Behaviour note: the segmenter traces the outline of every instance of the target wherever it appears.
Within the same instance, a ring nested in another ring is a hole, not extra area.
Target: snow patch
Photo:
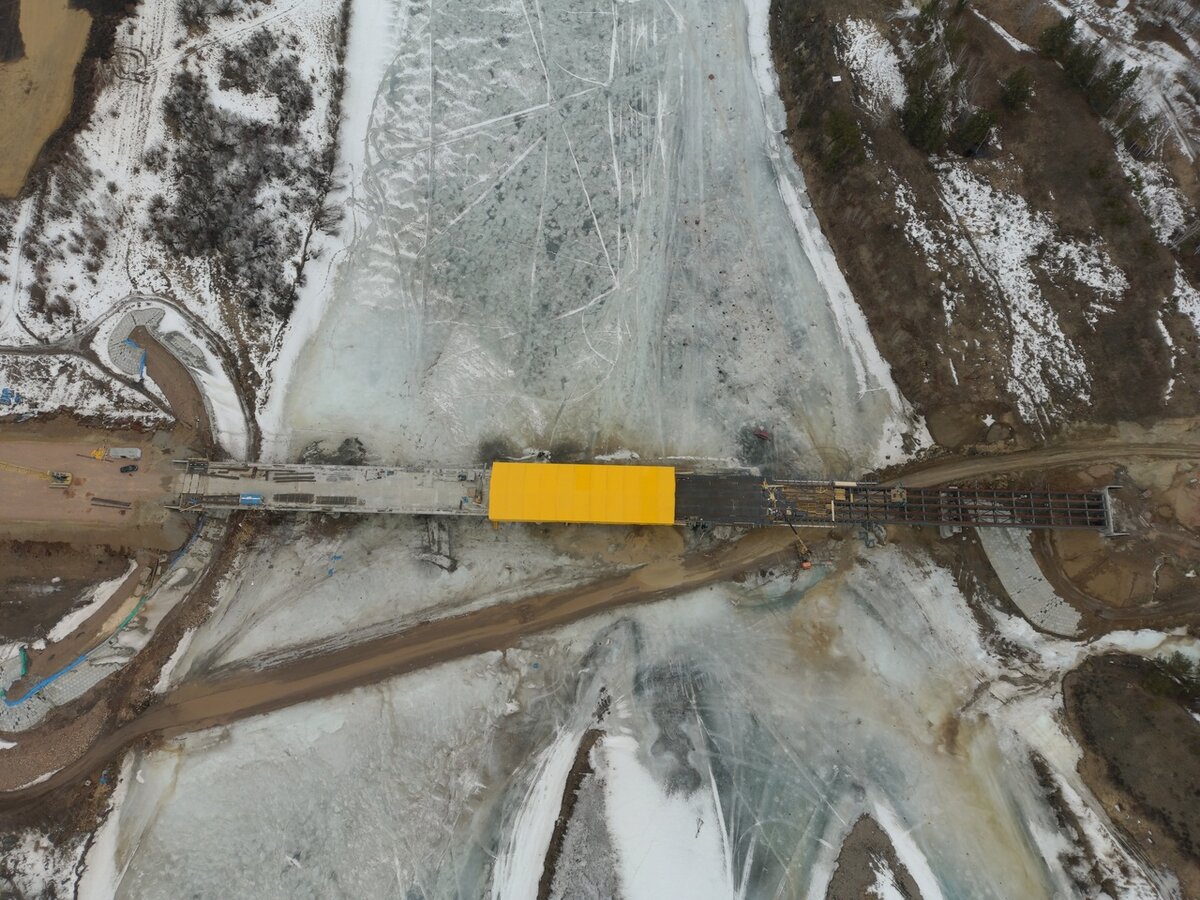
[[[172,418],[144,395],[117,380],[90,361],[67,354],[39,354],[35,355],[0,353],[0,391],[8,389],[7,399],[0,403],[0,418],[31,415],[47,415],[61,411],[84,417],[94,417],[112,421],[134,421],[148,426],[169,423]]]
[[[68,637],[81,625],[89,619],[109,600],[132,573],[137,565],[136,560],[129,560],[127,568],[122,575],[93,587],[90,598],[58,622],[47,634],[47,640],[52,644],[63,640]]]
[[[86,856],[76,895],[80,900],[102,900],[116,896],[123,872],[117,870],[120,811],[126,797],[134,754],[127,754],[124,760],[110,800],[107,814],[96,832]]]
[[[874,880],[867,890],[869,894],[881,900],[905,900],[905,896],[898,884],[895,874],[886,860],[881,858],[877,858],[871,862],[874,875]]]
[[[996,22],[989,18],[983,15],[977,10],[971,7],[971,11],[977,17],[983,21],[1008,44],[1011,48],[1020,53],[1031,53],[1035,52],[1032,47],[1016,38]]]
[[[1167,245],[1182,232],[1195,213],[1180,190],[1176,181],[1165,165],[1153,160],[1138,160],[1126,148],[1118,138],[1115,147],[1116,158],[1131,185],[1136,198],[1160,242]]]
[[[606,735],[598,745],[601,764],[598,770],[604,781],[608,826],[618,853],[623,896],[629,900],[656,900],[663,897],[724,898],[738,897],[719,809],[712,792],[700,789],[689,795],[668,795],[638,759],[638,741],[630,735]]]
[[[1072,281],[1087,288],[1093,298],[1084,315],[1092,327],[1128,292],[1129,282],[1097,240],[1086,242],[1064,236],[1048,215],[1031,209],[1023,197],[995,188],[985,175],[966,163],[946,163],[937,168],[940,202],[954,226],[925,218],[910,188],[896,173],[892,172],[894,202],[903,219],[906,239],[922,252],[931,271],[939,271],[947,261],[968,267],[985,292],[991,293],[997,313],[1009,324],[1010,340],[1007,386],[1022,416],[1030,423],[1048,422],[1056,412],[1053,390],[1066,397],[1090,399],[1091,379],[1081,353],[1066,337],[1057,314],[1038,287],[1039,276],[1057,282]],[[942,284],[943,302],[948,326],[954,319],[958,296]]]
[[[191,645],[196,629],[192,628],[186,631],[179,641],[175,649],[162,668],[158,679],[152,691],[159,694],[166,693],[171,686],[171,678],[175,670]]]
[[[625,461],[635,461],[640,459],[640,455],[632,450],[623,448],[609,454],[599,455],[595,457],[596,461],[610,462]]]
[[[873,816],[888,836],[899,860],[907,869],[919,888],[922,900],[942,900],[943,896],[940,884],[932,869],[926,856],[922,853],[912,835],[915,828],[905,827],[894,810],[886,802],[878,801],[874,804]]]
[[[1196,331],[1200,335],[1200,291],[1193,287],[1187,280],[1181,268],[1177,265],[1175,274],[1174,289],[1172,296],[1180,313],[1188,317]]]
[[[839,37],[838,57],[851,72],[862,91],[866,106],[877,115],[903,106],[907,96],[905,81],[901,72],[899,56],[891,44],[878,30],[874,23],[862,19],[848,18],[836,29]]]
[[[580,738],[579,734],[560,728],[553,741],[538,757],[534,764],[529,786],[511,829],[506,847],[497,860],[492,890],[492,898],[525,898],[537,895],[546,855],[559,813],[563,794]]]
[[[15,888],[15,897],[70,897],[75,895],[75,870],[85,845],[84,839],[78,838],[59,843],[52,840],[49,835],[31,829],[14,836],[13,844],[5,848],[3,860],[6,877],[3,886]]]

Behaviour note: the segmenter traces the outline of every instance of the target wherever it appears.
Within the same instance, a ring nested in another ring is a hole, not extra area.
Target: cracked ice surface
[[[978,611],[1002,636],[989,639],[947,570],[889,547],[861,551],[845,573],[810,587],[773,574],[595,618],[528,640],[504,654],[486,654],[198,735],[134,761],[137,778],[115,818],[119,831],[112,871],[124,873],[117,896],[148,898],[235,892],[255,896],[527,897],[558,809],[569,760],[605,689],[612,702],[592,761],[605,789],[583,798],[575,816],[592,830],[576,843],[599,857],[570,863],[617,875],[623,897],[673,896],[671,886],[704,883],[711,894],[732,897],[822,897],[841,842],[861,812],[877,818],[927,897],[1026,898],[1075,895],[1062,857],[1079,851],[1046,802],[1027,754],[1040,752],[1085,817],[1092,802],[1076,771],[1078,752],[1058,718],[1061,675],[1085,654],[1115,646],[1152,653],[1163,635],[1115,635],[1091,647],[1036,635],[1025,623],[987,605]],[[1154,895],[1151,887],[1099,818],[1086,840],[1122,896]],[[567,896],[579,896],[583,876],[566,874]]]
[[[473,459],[480,439],[504,434],[523,447],[572,440],[595,452],[627,445],[650,457],[672,454],[735,457],[737,430],[751,422],[770,421],[794,460],[838,474],[894,451],[900,432],[914,429],[861,317],[830,260],[809,216],[800,235],[787,206],[803,188],[798,168],[780,152],[778,97],[761,95],[749,52],[746,9],[737,4],[537,3],[438,6],[376,3],[398,19],[393,28],[351,35],[350,85],[355,92],[356,48],[373,40],[390,45],[361,56],[389,58],[369,114],[348,114],[366,133],[341,136],[348,159],[361,152],[342,262],[333,269],[327,298],[309,297],[300,319],[321,316],[289,375],[283,420],[295,446],[317,436],[358,435],[386,459]]]

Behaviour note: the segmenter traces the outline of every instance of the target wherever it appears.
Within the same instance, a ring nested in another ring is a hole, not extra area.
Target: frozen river
[[[210,896],[229,892],[262,897],[532,897],[576,745],[605,707],[604,736],[592,756],[599,779],[581,794],[563,857],[560,897],[822,897],[841,842],[859,814],[871,814],[887,832],[927,899],[1074,896],[1072,854],[1080,852],[1062,833],[1028,757],[1040,753],[1083,830],[1083,845],[1124,896],[1155,896],[1114,841],[1081,796],[1073,748],[1055,711],[1061,674],[1081,657],[1079,645],[1042,638],[991,603],[968,603],[947,570],[885,546],[866,551],[848,547],[857,561],[841,575],[772,573],[622,613],[608,614],[523,641],[520,648],[474,657],[188,738],[170,750],[130,757],[124,778],[130,793],[96,845],[114,850],[122,897]],[[980,631],[983,619],[1003,637],[1003,648]],[[108,883],[97,864],[94,886]]]
[[[359,436],[384,459],[474,459],[480,440],[505,436],[519,447],[569,445],[597,452],[628,446],[647,456],[736,456],[743,426],[768,423],[786,459],[837,474],[883,457],[912,424],[802,195],[802,179],[781,136],[784,115],[763,56],[752,56],[747,9],[735,2],[504,2],[483,6],[371,1],[356,4],[342,150],[351,193],[351,221],[313,272],[276,379],[287,388],[265,424],[269,445],[284,453],[315,437]]]
[[[875,816],[927,898],[1066,896],[1074,888],[1055,818],[1028,758],[1032,749],[1050,762],[1105,874],[1126,865],[1078,792],[1074,750],[1054,716],[1060,673],[1080,656],[1078,644],[1043,639],[988,603],[973,609],[947,570],[889,547],[869,549],[849,539],[837,572],[771,573],[531,638],[505,653],[479,656],[196,736],[126,764],[124,800],[90,853],[84,894],[125,896],[532,897],[575,748],[602,708],[609,711],[564,849],[559,896],[821,897],[842,840],[859,814]],[[311,440],[357,436],[386,461],[472,461],[483,439],[604,453],[625,446],[647,456],[737,457],[743,427],[766,423],[785,462],[841,476],[895,454],[905,431],[919,435],[805,204],[765,57],[765,9],[709,0],[464,4],[355,0],[340,167],[351,213],[339,237],[325,241],[280,357],[264,424],[269,452],[285,456]],[[496,533],[484,523],[453,524],[454,573],[421,562],[423,524],[359,522],[322,537],[280,533],[280,546],[261,545],[221,593],[219,609],[183,652],[178,672],[456,610],[589,579],[661,548],[644,534],[543,528]],[[1003,647],[979,628],[982,618],[1005,637]]]

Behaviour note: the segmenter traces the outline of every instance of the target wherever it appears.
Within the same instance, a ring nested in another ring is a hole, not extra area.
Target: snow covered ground
[[[32,355],[0,352],[0,392],[7,388],[8,394],[0,398],[0,419],[53,413],[64,409],[83,416],[153,425],[170,423],[171,416],[147,396],[112,378],[92,362],[77,356],[64,354]]]
[[[315,535],[301,518],[240,558],[237,572],[227,580],[214,615],[192,638],[192,647],[179,662],[173,678],[184,678],[196,665],[201,671],[265,655],[286,655],[290,649],[311,644],[336,645],[363,640],[368,634],[401,629],[419,621],[458,613],[580,583],[629,568],[637,559],[681,545],[672,533],[658,545],[624,531],[599,527],[550,530],[516,526],[498,530],[485,521],[466,520],[432,524],[404,517],[384,517],[378,520],[357,519],[334,538]],[[429,559],[436,549],[456,562],[454,571],[445,571]]]
[[[696,885],[687,896],[822,896],[840,843],[860,813],[870,813],[889,834],[901,860],[929,897],[1048,897],[1072,894],[1072,853],[1090,856],[1125,896],[1153,893],[1154,885],[1120,847],[1074,770],[1079,754],[1057,716],[1061,674],[1086,654],[1116,647],[1143,653],[1168,652],[1190,638],[1116,634],[1090,646],[1038,636],[1024,621],[986,606],[1000,639],[986,637],[948,571],[887,546],[859,550],[849,572],[804,591],[778,576],[759,585],[729,585],[591,620],[524,641],[519,649],[476,657],[191,737],[132,761],[127,795],[116,816],[115,862],[105,850],[87,863],[121,878],[117,896],[164,897],[225,887],[264,897],[316,893],[530,896],[578,738],[590,726],[604,731],[591,756],[600,790],[586,802],[600,805],[583,843],[596,849],[600,870],[616,871],[623,897],[662,896],[673,885]],[[1044,758],[1089,832],[1078,844],[1059,829],[1030,762],[1031,751]],[[607,695],[609,712],[596,724],[597,709]]]
[[[1053,421],[1056,411],[1051,388],[1065,389],[1074,397],[1089,398],[1093,379],[1077,346],[1067,337],[1055,311],[1043,293],[1039,281],[1078,284],[1090,298],[1084,316],[1091,328],[1126,297],[1129,281],[1097,240],[1089,243],[1064,235],[1060,226],[1045,213],[1031,208],[1024,197],[997,186],[1010,162],[998,161],[989,164],[945,162],[938,167],[939,199],[949,225],[928,219],[916,208],[910,188],[897,176],[893,198],[905,221],[905,236],[923,255],[934,272],[944,263],[963,266],[974,276],[970,289],[989,299],[1009,338],[1007,371],[1003,374],[1023,418],[1030,423]],[[952,322],[963,297],[940,282],[948,322]]]
[[[268,176],[252,208],[269,211],[290,198],[299,174],[307,172],[329,140],[328,114],[333,98],[336,26],[341,4],[319,0],[290,0],[273,4],[239,0],[227,4],[230,15],[209,14],[206,28],[189,30],[180,19],[176,0],[144,0],[118,28],[112,59],[102,68],[94,113],[65,150],[63,161],[49,174],[45,190],[35,190],[25,201],[0,201],[0,225],[9,225],[9,239],[0,256],[0,343],[25,344],[71,337],[132,294],[155,295],[180,304],[229,344],[243,347],[250,365],[262,372],[280,322],[269,312],[256,317],[249,308],[261,299],[221,274],[222,260],[233,248],[224,245],[217,257],[191,258],[152,225],[152,208],[172,203],[182,188],[167,166],[150,160],[177,146],[177,137],[165,120],[164,105],[174,77],[185,70],[195,73],[208,85],[216,108],[259,122],[259,142],[266,142],[280,115],[278,100],[263,85],[259,93],[246,94],[223,83],[222,68],[228,54],[260,32],[269,32],[300,60],[300,78],[314,86],[312,107],[297,126],[298,138],[289,152],[292,171]],[[280,233],[304,230],[316,214],[319,198],[301,198],[285,211],[277,209]],[[298,239],[279,274],[294,277],[301,250]],[[86,413],[90,400],[74,397]]]
[[[879,115],[900,109],[904,104],[907,94],[898,54],[887,39],[872,22],[848,17],[838,29],[840,57],[852,74],[856,84],[862,92],[867,107]]]

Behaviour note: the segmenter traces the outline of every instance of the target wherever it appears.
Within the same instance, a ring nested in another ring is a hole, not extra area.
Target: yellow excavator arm
[[[36,469],[0,460],[0,471],[13,473],[41,479],[49,482],[49,486],[53,488],[68,488],[72,482],[72,473]]]

